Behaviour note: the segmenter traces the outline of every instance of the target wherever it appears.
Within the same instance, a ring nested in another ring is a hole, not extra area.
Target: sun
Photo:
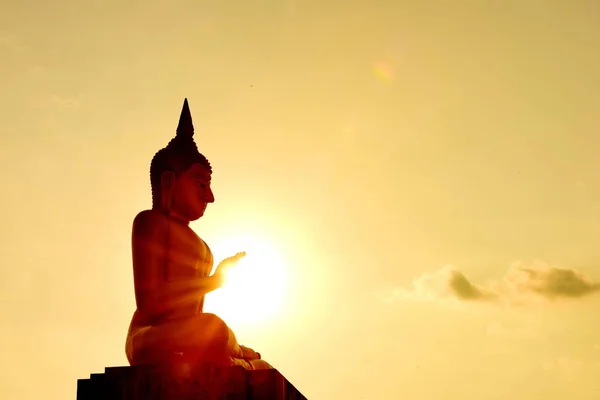
[[[230,238],[212,246],[215,260],[215,266],[223,259],[244,250],[247,254],[236,266],[227,272],[225,286],[216,290],[208,295],[206,299],[206,310],[217,314],[227,322],[238,325],[257,323],[275,317],[282,308],[287,288],[287,266],[275,247],[266,240],[256,236],[240,236]]]

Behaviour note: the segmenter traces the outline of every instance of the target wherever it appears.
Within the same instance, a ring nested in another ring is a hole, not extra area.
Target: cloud
[[[518,290],[534,292],[542,296],[550,299],[561,298],[580,298],[594,293],[600,290],[600,283],[593,281],[584,275],[572,269],[568,269],[558,268],[538,263],[530,267],[517,264],[508,272],[506,279],[515,286]]]
[[[497,301],[519,302],[528,297],[546,300],[569,299],[576,299],[589,296],[600,291],[600,282],[596,282],[576,270],[555,267],[539,261],[527,265],[519,261],[511,265],[504,277],[482,284],[477,284],[468,279],[465,274],[453,266],[446,266],[435,272],[422,275],[413,280],[410,288],[402,288],[394,290],[391,296],[387,296],[383,299],[389,302],[399,299],[428,300],[451,298],[466,302]]]
[[[383,301],[391,303],[397,300],[435,300],[441,298],[455,298],[466,301],[480,301],[493,299],[495,295],[485,288],[475,285],[468,280],[465,275],[453,266],[448,265],[433,273],[427,273],[420,276],[413,280],[410,288],[397,288],[387,295],[379,296]]]
[[[489,297],[483,290],[474,285],[458,270],[453,270],[448,284],[455,296],[463,300],[478,300],[485,299]]]

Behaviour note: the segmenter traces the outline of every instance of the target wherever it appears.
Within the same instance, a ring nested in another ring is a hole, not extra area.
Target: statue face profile
[[[188,221],[195,221],[203,216],[208,204],[214,202],[214,196],[211,187],[211,172],[203,165],[199,163],[194,163],[187,169],[177,174],[171,171],[163,172],[161,179],[161,192],[164,198],[161,202],[165,205],[166,210],[172,215]]]

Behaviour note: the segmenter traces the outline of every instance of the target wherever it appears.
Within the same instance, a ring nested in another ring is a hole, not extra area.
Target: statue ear
[[[171,171],[166,171],[161,174],[160,180],[161,194],[161,208],[166,211],[170,211],[172,206],[173,198],[173,194],[175,182],[175,173]]]

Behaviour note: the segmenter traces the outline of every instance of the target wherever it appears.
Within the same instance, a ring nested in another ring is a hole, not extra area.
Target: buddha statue
[[[215,201],[211,186],[212,167],[206,157],[199,152],[193,138],[194,128],[188,103],[185,99],[175,137],[152,158],[150,169],[150,179],[152,194],[152,208],[141,212],[134,219],[132,233],[132,250],[136,308],[129,327],[126,342],[126,354],[130,365],[153,365],[181,361],[191,363],[211,363],[224,366],[240,365],[249,370],[272,368],[259,354],[250,348],[239,345],[233,332],[221,318],[214,314],[202,312],[205,294],[224,286],[224,273],[234,266],[246,253],[238,253],[220,262],[212,275],[213,256],[209,247],[189,226],[190,222],[197,220],[204,215],[207,205]]]

